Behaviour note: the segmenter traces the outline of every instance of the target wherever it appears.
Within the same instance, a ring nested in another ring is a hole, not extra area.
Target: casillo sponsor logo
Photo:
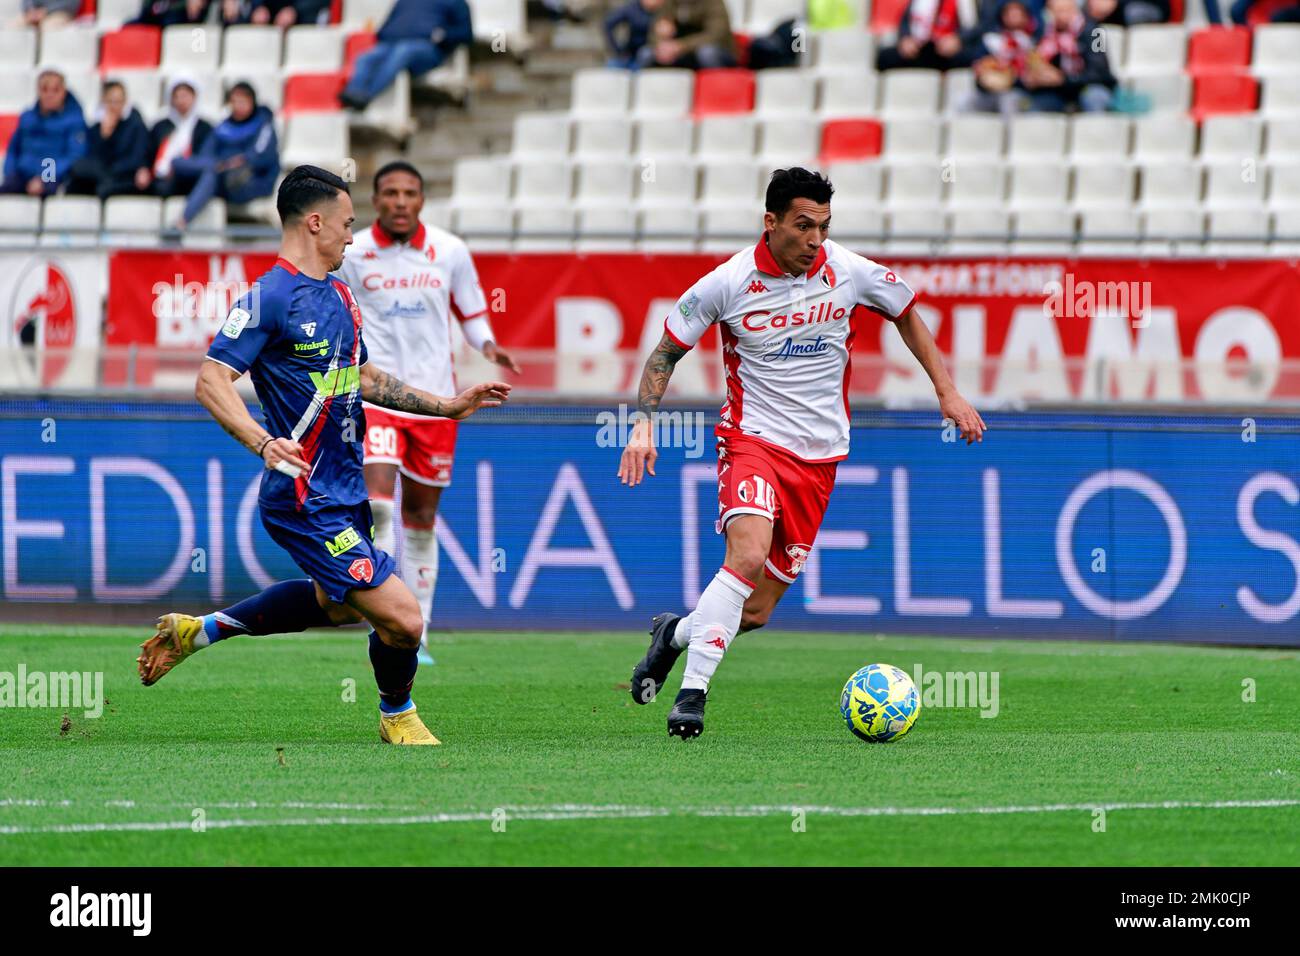
[[[778,329],[843,320],[849,313],[849,309],[842,307],[836,307],[830,302],[822,302],[807,312],[799,311],[788,314],[784,313],[773,314],[767,310],[759,310],[746,313],[742,318],[742,325],[749,331],[764,331],[770,329]]]
[[[409,276],[388,276],[382,273],[371,273],[362,277],[362,287],[368,291],[374,291],[398,289],[434,289],[441,288],[441,280],[438,276],[428,273],[419,273]]]
[[[150,893],[82,893],[77,885],[73,885],[68,893],[56,893],[51,898],[50,925],[54,927],[129,927],[136,937],[148,936],[151,931],[151,917],[152,901]]]

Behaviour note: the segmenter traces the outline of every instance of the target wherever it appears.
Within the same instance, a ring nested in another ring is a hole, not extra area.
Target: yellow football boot
[[[193,640],[202,630],[202,618],[179,613],[168,613],[159,618],[155,635],[140,645],[142,652],[137,659],[138,671],[142,682],[146,687],[154,684],[197,650]]]
[[[385,743],[405,745],[440,745],[441,741],[432,734],[417,715],[416,709],[413,705],[411,708],[400,713],[392,715],[381,713],[380,730],[380,738]]]

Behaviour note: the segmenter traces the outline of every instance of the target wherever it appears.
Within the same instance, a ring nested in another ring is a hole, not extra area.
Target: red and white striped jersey
[[[452,357],[452,314],[462,321],[486,315],[487,306],[474,264],[464,240],[446,231],[422,223],[408,242],[397,242],[376,223],[356,235],[338,272],[353,292],[364,317],[365,339],[371,362],[407,383],[443,397],[457,394]],[[405,413],[388,410],[388,414],[416,417]]]
[[[829,240],[824,242],[810,270],[796,277],[782,272],[763,238],[711,271],[685,293],[665,321],[666,333],[681,347],[692,348],[711,323],[719,325],[728,393],[716,434],[743,434],[778,446],[811,463],[843,459],[849,448],[848,389],[854,308],[861,305],[895,321],[907,312],[915,300],[915,293],[892,271]]]

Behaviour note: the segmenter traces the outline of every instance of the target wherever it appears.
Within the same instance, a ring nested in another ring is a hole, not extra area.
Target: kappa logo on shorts
[[[374,571],[372,561],[368,558],[358,558],[351,563],[348,570],[349,575],[359,582],[363,581],[369,584],[372,580]]]
[[[790,560],[790,573],[795,576],[801,572],[810,554],[811,546],[802,544],[793,544],[786,547],[786,553]]]

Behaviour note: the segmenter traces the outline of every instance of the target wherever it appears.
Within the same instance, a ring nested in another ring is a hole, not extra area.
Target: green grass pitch
[[[272,638],[239,638],[200,653],[150,689],[137,683],[133,656],[147,629],[0,627],[0,671],[103,671],[107,706],[98,720],[50,709],[0,709],[0,865],[439,865],[448,864],[1211,865],[1300,865],[1300,804],[1300,672],[1295,651],[760,632],[738,639],[713,685],[704,736],[688,743],[667,736],[664,723],[682,665],[655,704],[632,706],[625,682],[646,641],[642,633],[437,635],[434,668],[421,667],[414,695],[441,748],[382,746],[363,633],[354,630]],[[839,690],[852,671],[873,660],[930,671],[997,671],[1001,710],[990,720],[973,708],[925,708],[907,738],[871,746],[850,736],[838,715]]]

